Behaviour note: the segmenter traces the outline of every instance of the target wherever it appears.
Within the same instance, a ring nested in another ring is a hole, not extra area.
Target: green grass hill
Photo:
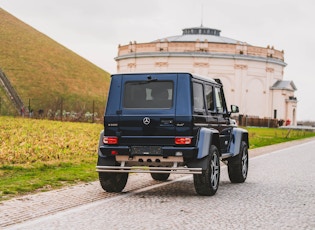
[[[43,109],[46,116],[49,110],[53,114],[62,109],[68,112],[84,113],[93,111],[93,100],[95,110],[101,118],[104,110],[110,78],[108,73],[40,32],[16,18],[7,12],[0,8],[0,68],[5,74],[19,95],[26,107],[30,106],[35,114],[39,109]],[[10,100],[6,98],[4,90],[0,87],[1,108],[0,113],[10,114],[14,110],[10,104]]]

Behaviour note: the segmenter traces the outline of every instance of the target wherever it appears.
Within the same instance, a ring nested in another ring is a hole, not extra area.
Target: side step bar
[[[202,174],[202,168],[197,168],[177,167],[156,167],[136,166],[131,167],[125,166],[96,166],[96,171],[99,172],[106,172],[127,173],[162,173],[183,174]]]

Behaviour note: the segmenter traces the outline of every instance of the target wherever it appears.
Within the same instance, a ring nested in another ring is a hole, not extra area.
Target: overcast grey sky
[[[314,28],[315,16],[315,0],[309,0],[237,0],[136,0],[130,1],[124,0],[0,0],[0,7],[28,24],[112,74],[116,72],[116,64],[114,60],[117,54],[117,48],[119,44],[127,44],[131,41],[148,42],[161,38],[181,34],[183,28],[203,25],[221,30],[221,36],[227,37],[246,42],[252,45],[265,47],[269,45],[285,52],[285,62],[288,64],[284,72],[284,80],[293,80],[298,89],[295,94],[298,99],[297,120],[315,120],[315,105],[314,101],[315,85],[315,32]]]

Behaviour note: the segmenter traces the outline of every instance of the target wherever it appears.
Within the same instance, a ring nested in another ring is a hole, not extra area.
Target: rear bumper
[[[182,174],[201,174],[203,169],[201,163],[194,164],[194,162],[201,162],[196,159],[198,152],[198,147],[179,147],[165,146],[161,147],[163,153],[159,155],[142,154],[144,155],[131,155],[131,147],[125,146],[117,146],[101,145],[99,151],[99,161],[95,171],[100,172],[129,173],[159,173]],[[117,151],[116,155],[112,155],[112,151]]]
[[[176,156],[180,155],[184,157],[185,158],[196,158],[196,157],[198,153],[198,148],[193,146],[187,147],[161,146],[162,152],[159,156],[167,157],[170,156]],[[126,155],[132,157],[133,157],[131,150],[131,147],[127,146],[121,146],[107,145],[103,145],[99,147],[99,153],[100,157],[104,157],[113,156],[113,151],[117,155]]]

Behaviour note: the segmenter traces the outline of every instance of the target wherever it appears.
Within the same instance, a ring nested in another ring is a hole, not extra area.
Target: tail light
[[[111,155],[118,155],[118,151],[114,150],[112,150],[111,153]]]
[[[112,136],[104,136],[103,141],[104,145],[105,144],[113,145],[118,144],[118,137]]]
[[[175,137],[175,144],[178,145],[188,145],[192,143],[192,138],[190,137]]]

